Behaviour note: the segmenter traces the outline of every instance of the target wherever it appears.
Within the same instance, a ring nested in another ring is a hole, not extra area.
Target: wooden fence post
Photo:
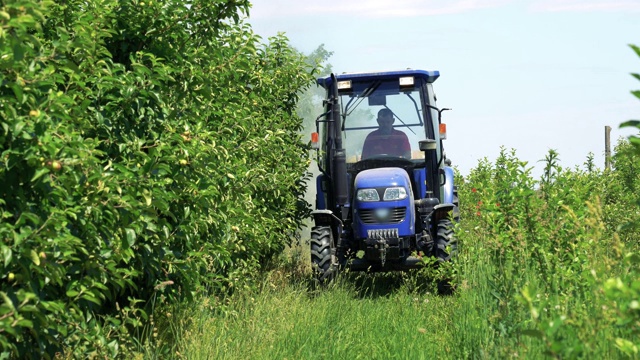
[[[611,154],[610,141],[610,137],[611,127],[609,126],[605,126],[605,168],[606,170],[610,170],[611,166]]]

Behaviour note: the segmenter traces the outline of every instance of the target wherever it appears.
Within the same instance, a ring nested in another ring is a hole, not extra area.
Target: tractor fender
[[[316,226],[330,226],[331,228],[335,228],[338,226],[342,227],[342,222],[331,210],[323,209],[318,210],[314,210],[310,213],[313,217]]]
[[[443,199],[442,203],[445,204],[453,203],[454,193],[454,172],[452,168],[446,165],[443,169],[444,174],[443,193]]]
[[[451,203],[447,203],[443,204],[440,204],[435,206],[431,217],[432,224],[437,224],[440,220],[449,218],[450,214],[454,209],[454,205]]]

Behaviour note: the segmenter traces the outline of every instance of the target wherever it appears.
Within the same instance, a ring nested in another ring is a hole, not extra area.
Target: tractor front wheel
[[[443,219],[438,222],[437,229],[437,235],[434,244],[434,254],[437,259],[438,263],[450,262],[457,252],[457,241],[454,234],[453,227],[453,223],[448,219]],[[451,279],[440,279],[437,285],[439,294],[444,295],[452,294],[454,290],[454,286],[451,282]]]
[[[434,244],[434,254],[439,262],[445,262],[450,261],[453,256],[457,253],[457,241],[454,235],[453,224],[449,219],[443,219],[438,222],[437,229],[437,235]]]
[[[311,231],[311,239],[310,243],[311,247],[311,261],[315,279],[321,283],[325,283],[331,280],[335,275],[336,267],[332,258],[332,249],[334,245],[332,232],[330,226],[314,226]]]
[[[460,220],[459,200],[458,195],[458,191],[457,186],[453,186],[453,203],[454,207],[453,212],[453,218],[455,222],[459,222]]]

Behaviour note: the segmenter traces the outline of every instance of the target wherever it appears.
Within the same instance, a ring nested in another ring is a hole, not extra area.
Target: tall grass
[[[503,151],[495,162],[483,161],[459,184],[462,220],[456,230],[460,245],[455,264],[439,269],[456,279],[456,292],[451,296],[437,296],[429,271],[388,274],[345,274],[325,289],[310,288],[305,252],[292,252],[257,288],[241,291],[223,299],[203,298],[195,308],[179,310],[172,323],[176,356],[192,359],[317,359],[332,358],[375,359],[478,358],[637,358],[640,334],[639,281],[640,237],[631,225],[638,219],[638,211],[634,204],[639,194],[624,192],[640,184],[639,173],[631,174],[621,166],[610,172],[599,171],[587,163],[585,169],[568,169],[560,167],[558,154],[551,151],[545,159],[545,172],[541,180],[533,179],[529,165],[518,160],[514,152]],[[630,159],[617,158],[619,165]]]
[[[480,332],[462,331],[456,333],[456,349],[461,349],[460,357],[517,357],[538,358],[544,355],[561,358],[591,357],[600,358],[616,358],[628,355],[637,357],[637,351],[619,344],[638,335],[640,324],[636,319],[620,327],[619,303],[607,288],[607,279],[621,279],[630,286],[639,273],[637,266],[629,263],[627,254],[638,252],[638,235],[626,232],[623,239],[617,232],[636,210],[631,201],[620,201],[617,173],[564,169],[558,165],[558,155],[552,150],[545,159],[545,173],[541,181],[534,181],[526,164],[518,160],[513,152],[503,151],[494,164],[483,162],[470,175],[461,188],[461,198],[469,201],[463,208],[464,219],[458,232],[461,243],[466,244],[459,259],[461,288],[459,294],[461,311],[457,322]],[[628,200],[638,195],[629,193]]]
[[[270,283],[258,292],[251,292],[235,296],[224,314],[214,314],[203,304],[195,311],[188,313],[188,318],[191,322],[180,343],[180,353],[190,359],[323,359],[332,358],[377,359],[446,357],[453,345],[445,342],[452,337],[455,327],[451,315],[459,304],[454,297],[436,297],[427,292],[416,292],[411,290],[415,285],[407,284],[413,280],[399,274],[390,274],[365,278],[352,275],[338,280],[323,291],[313,292],[304,286],[291,284],[280,287]]]

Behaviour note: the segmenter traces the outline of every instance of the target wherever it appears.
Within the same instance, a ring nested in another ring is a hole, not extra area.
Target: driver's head
[[[390,133],[393,129],[394,118],[393,115],[392,111],[387,108],[383,108],[378,112],[377,121],[380,127],[380,129],[384,132]]]

